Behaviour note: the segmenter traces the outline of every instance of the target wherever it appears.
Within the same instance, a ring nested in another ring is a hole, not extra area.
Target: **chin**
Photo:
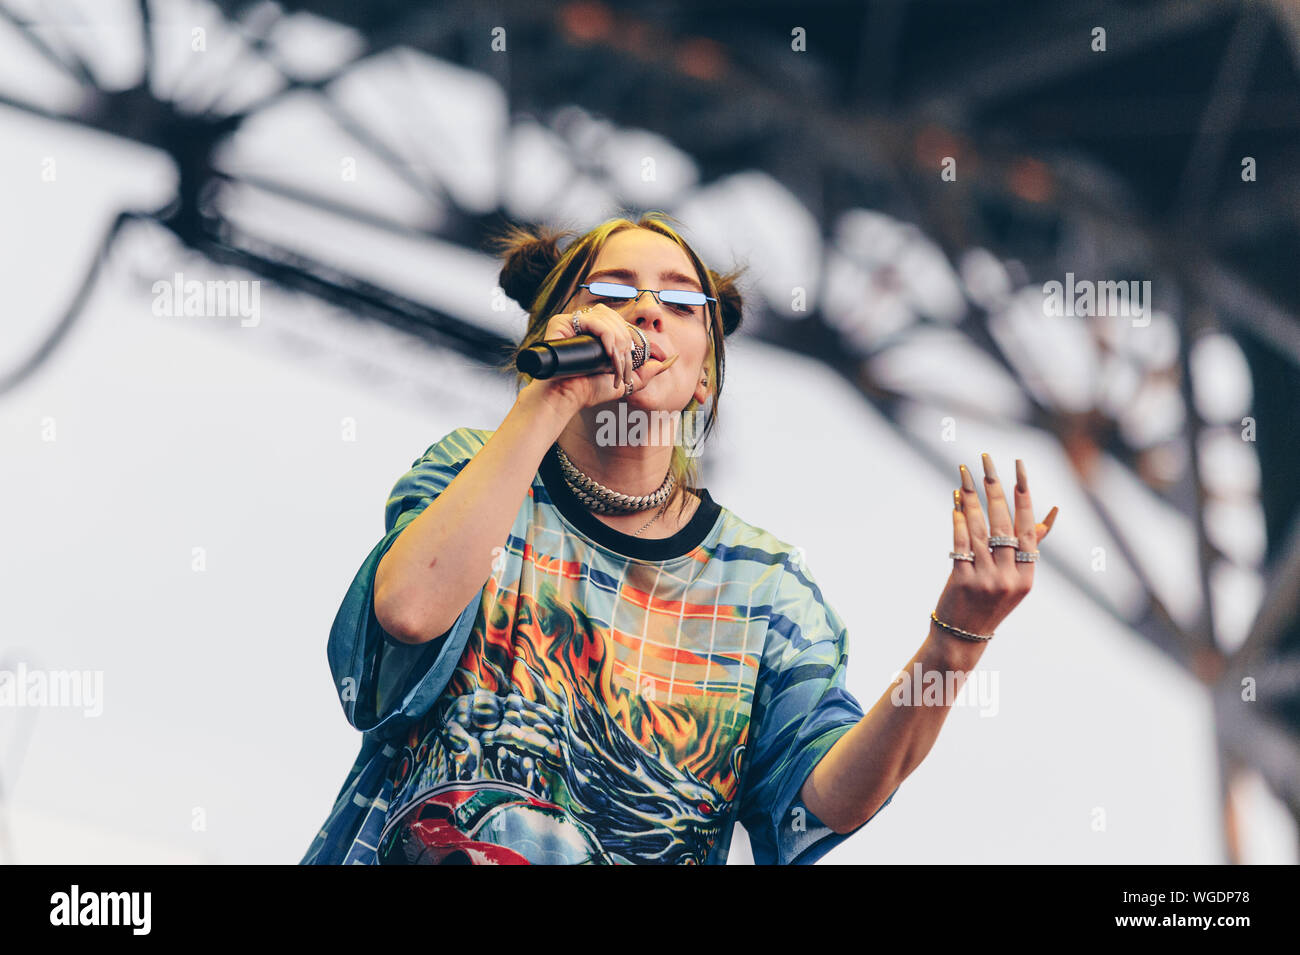
[[[635,408],[646,412],[659,411],[669,414],[681,408],[675,408],[673,400],[666,400],[661,396],[653,392],[653,384],[644,389],[634,392],[624,400],[630,408]],[[685,404],[690,400],[688,399],[681,404]]]
[[[664,397],[668,395],[668,390],[665,386],[666,382],[662,380],[664,376],[660,375],[653,379],[646,386],[635,391],[628,397],[628,402],[637,402],[639,406],[649,409],[650,405],[660,404],[668,406],[672,406],[672,401]],[[689,401],[689,397],[685,400]]]

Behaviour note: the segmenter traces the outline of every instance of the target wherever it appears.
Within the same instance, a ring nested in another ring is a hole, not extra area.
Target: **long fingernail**
[[[1050,530],[1056,518],[1058,511],[1058,507],[1054,506],[1046,517],[1044,521],[1045,526]]]
[[[959,489],[953,489],[953,505],[955,510],[959,511],[963,510],[961,497]]]
[[[981,454],[985,475],[986,482],[992,483],[997,481],[997,475],[992,460],[988,454]]]
[[[662,363],[665,369],[673,364],[677,359],[680,353],[673,355]]]
[[[965,465],[961,465],[960,470],[963,488],[968,491],[975,491],[976,489],[971,476]]]
[[[1016,459],[1017,489],[1022,493],[1027,492],[1027,477],[1022,459]]]

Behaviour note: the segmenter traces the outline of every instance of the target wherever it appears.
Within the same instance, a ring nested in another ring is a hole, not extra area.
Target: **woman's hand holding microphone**
[[[549,320],[544,336],[545,342],[564,339],[576,336],[573,320],[576,315],[582,333],[591,334],[600,340],[614,367],[610,373],[602,371],[584,375],[533,380],[525,388],[574,411],[624,398],[633,391],[645,387],[652,379],[672,365],[678,355],[662,360],[649,357],[637,368],[633,368],[633,349],[642,347],[642,336],[613,309],[603,304],[596,304],[568,313],[558,313]]]

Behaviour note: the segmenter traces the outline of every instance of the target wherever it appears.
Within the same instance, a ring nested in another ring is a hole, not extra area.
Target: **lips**
[[[665,356],[662,350],[657,343],[650,342],[649,354],[649,358],[661,361],[665,360]]]

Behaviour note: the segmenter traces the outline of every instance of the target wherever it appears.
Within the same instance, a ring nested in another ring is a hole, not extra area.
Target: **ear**
[[[693,395],[696,401],[702,406],[707,400],[712,392],[711,388],[707,382],[707,372],[702,370],[700,375],[696,382],[696,386]]]

